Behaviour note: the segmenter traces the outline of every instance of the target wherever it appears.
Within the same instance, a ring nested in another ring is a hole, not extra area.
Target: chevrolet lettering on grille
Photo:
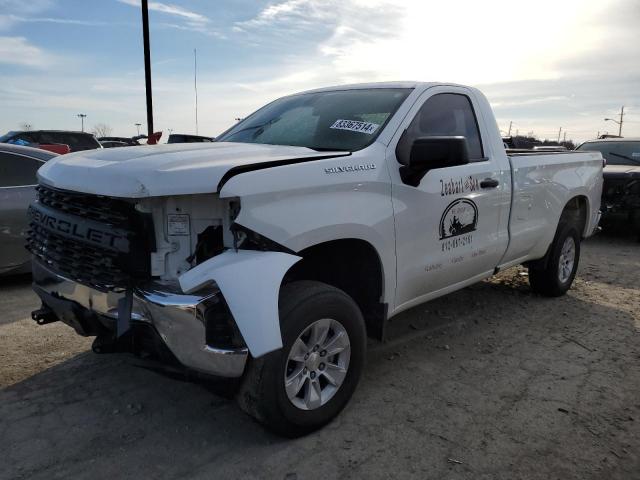
[[[35,203],[30,206],[28,212],[29,216],[34,223],[59,235],[97,245],[116,251],[127,252],[129,248],[129,242],[125,232],[115,228],[107,229],[100,223],[82,219],[55,211],[39,204]]]

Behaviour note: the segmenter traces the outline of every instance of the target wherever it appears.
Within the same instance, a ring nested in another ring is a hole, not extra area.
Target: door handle
[[[495,188],[499,186],[499,182],[497,179],[487,178],[480,182],[480,187],[484,189],[493,188]]]

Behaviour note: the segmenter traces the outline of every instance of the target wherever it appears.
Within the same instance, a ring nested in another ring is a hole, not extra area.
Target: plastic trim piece
[[[278,309],[278,300],[281,283],[285,274],[301,257],[280,252],[244,250],[227,250],[227,251],[200,264],[179,277],[180,288],[187,294],[194,292],[215,281],[223,295],[252,356],[256,358],[282,347],[282,341]]]

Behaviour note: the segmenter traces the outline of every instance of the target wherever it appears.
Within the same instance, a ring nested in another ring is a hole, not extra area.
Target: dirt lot
[[[640,479],[640,245],[632,240],[602,235],[583,244],[582,266],[573,289],[563,298],[547,299],[530,294],[523,270],[510,270],[488,281],[430,303],[395,318],[390,325],[391,340],[385,344],[371,343],[366,373],[352,401],[338,419],[320,432],[292,441],[270,435],[209,386],[178,381],[140,367],[128,356],[97,356],[88,351],[90,343],[59,323],[38,327],[25,317],[38,304],[29,290],[29,278],[1,282],[0,291],[0,478],[246,478],[311,479],[315,478],[550,479]]]

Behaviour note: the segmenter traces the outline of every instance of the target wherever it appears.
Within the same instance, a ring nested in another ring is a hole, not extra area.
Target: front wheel
[[[533,266],[529,268],[529,280],[531,288],[538,293],[547,296],[555,297],[563,295],[571,286],[576,274],[578,266],[580,254],[580,237],[575,227],[569,224],[561,225],[554,239],[546,266],[542,268],[538,266]]]
[[[251,361],[238,397],[241,408],[272,430],[284,436],[295,437],[317,429],[332,420],[347,404],[357,385],[364,366],[366,343],[366,333],[363,317],[356,303],[343,291],[319,282],[309,281],[299,281],[283,286],[279,304],[283,349]]]

